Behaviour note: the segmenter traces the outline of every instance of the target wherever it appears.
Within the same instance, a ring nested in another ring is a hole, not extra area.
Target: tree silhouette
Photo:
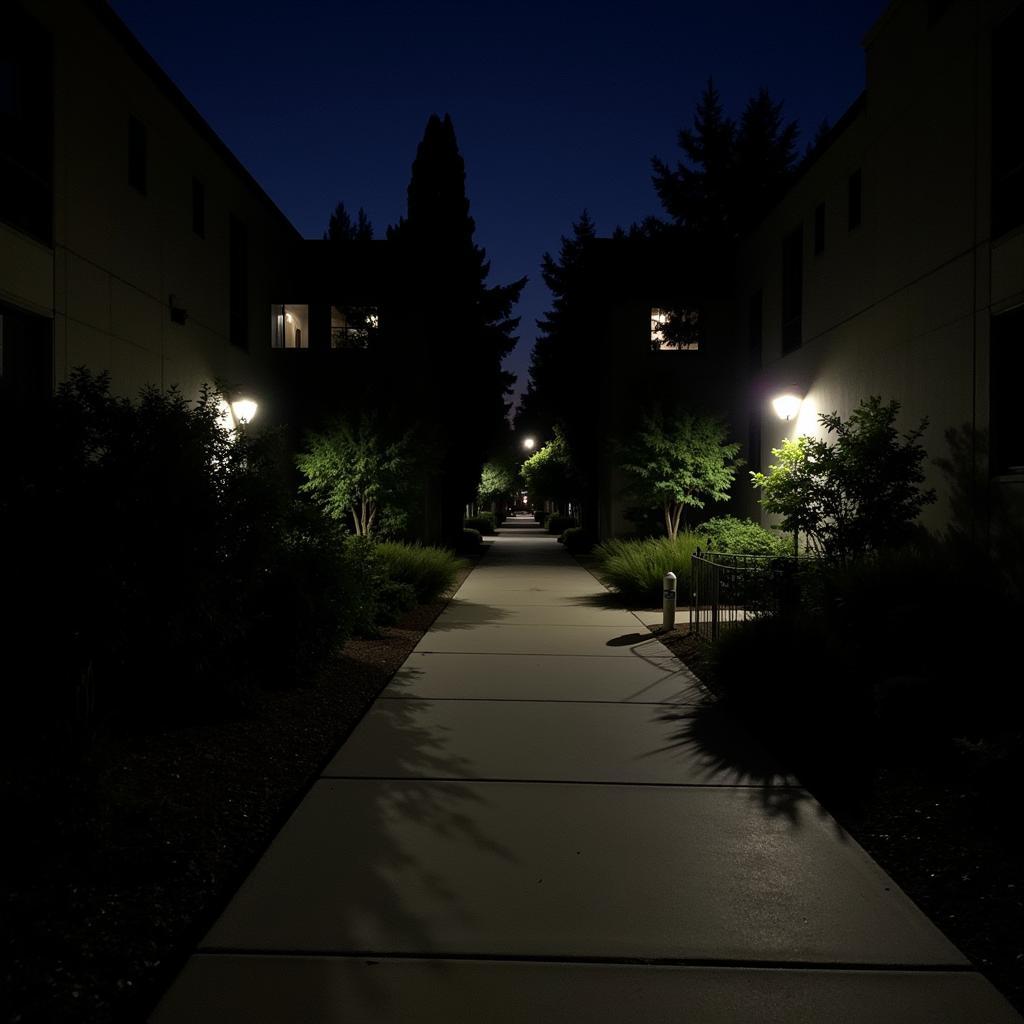
[[[597,439],[594,429],[594,400],[599,359],[594,350],[593,284],[587,277],[585,256],[588,246],[596,237],[596,227],[585,209],[572,227],[572,236],[561,238],[558,257],[545,253],[542,262],[542,276],[552,296],[551,307],[537,323],[539,331],[531,358],[529,386],[517,414],[517,428],[549,438],[558,430],[564,435],[575,474],[593,490],[596,477]],[[581,493],[584,520],[588,516],[593,494]]]
[[[738,124],[725,115],[717,89],[710,77],[695,110],[693,128],[680,130],[677,142],[685,158],[672,166],[656,157],[652,160],[654,188],[673,224],[691,240],[720,247],[727,246],[755,224],[778,198],[791,179],[796,157],[797,122],[784,120],[783,103],[774,101],[764,87],[748,100]]]
[[[508,394],[515,377],[502,371],[501,362],[515,345],[518,319],[510,317],[526,279],[506,285],[488,286],[489,263],[484,250],[474,242],[475,224],[469,212],[464,165],[450,117],[431,115],[415,159],[407,195],[407,216],[387,232],[395,250],[400,299],[392,332],[395,382],[402,414],[418,422],[422,440],[431,446],[438,466],[428,498],[427,537],[454,544],[461,537],[463,504],[472,500],[488,451],[504,428]]]
[[[339,201],[330,217],[328,226],[324,233],[323,239],[333,241],[369,241],[373,239],[373,228],[363,208],[359,208],[355,222],[353,222],[343,202]]]

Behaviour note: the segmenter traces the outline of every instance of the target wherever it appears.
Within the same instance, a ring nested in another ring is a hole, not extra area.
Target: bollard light
[[[665,574],[663,581],[663,616],[662,631],[671,631],[675,625],[675,619],[677,595],[677,575],[671,571]]]

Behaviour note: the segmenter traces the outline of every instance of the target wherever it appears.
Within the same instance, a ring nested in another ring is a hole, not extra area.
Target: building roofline
[[[891,0],[864,34],[861,41],[862,48],[867,49],[875,40],[884,27],[885,23],[889,21],[896,8],[901,4],[902,0]]]
[[[84,5],[94,13],[98,20],[171,102],[197,132],[225,162],[300,240],[301,234],[279,207],[163,69],[135,36],[106,0],[84,0]]]

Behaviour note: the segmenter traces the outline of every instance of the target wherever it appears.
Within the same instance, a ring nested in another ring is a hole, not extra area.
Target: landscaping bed
[[[829,811],[1014,1006],[1024,1013],[1024,833],[1017,821],[1018,813],[1011,805],[994,803],[989,792],[972,780],[964,759],[952,749],[932,762],[879,763],[857,792],[840,799],[816,792]],[[710,648],[683,627],[657,638],[704,680],[709,680]],[[781,749],[775,753],[785,763],[787,750]],[[758,736],[770,748],[771,736]]]
[[[308,684],[281,690],[261,690],[248,699],[244,715],[167,732],[105,739],[70,771],[59,750],[41,751],[36,766],[10,765],[2,789],[5,829],[2,915],[4,1018],[12,1022],[138,1021],[145,1016],[327,762],[448,602],[443,598],[416,607],[373,639],[350,639]],[[461,569],[456,588],[471,570]]]

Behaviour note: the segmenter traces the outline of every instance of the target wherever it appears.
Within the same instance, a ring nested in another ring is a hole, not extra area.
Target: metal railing
[[[805,557],[762,555],[749,555],[704,551],[698,548],[691,558],[691,587],[690,630],[700,638],[709,641],[717,639],[723,629],[738,623],[774,614],[782,608],[798,604],[803,572],[814,559]]]

